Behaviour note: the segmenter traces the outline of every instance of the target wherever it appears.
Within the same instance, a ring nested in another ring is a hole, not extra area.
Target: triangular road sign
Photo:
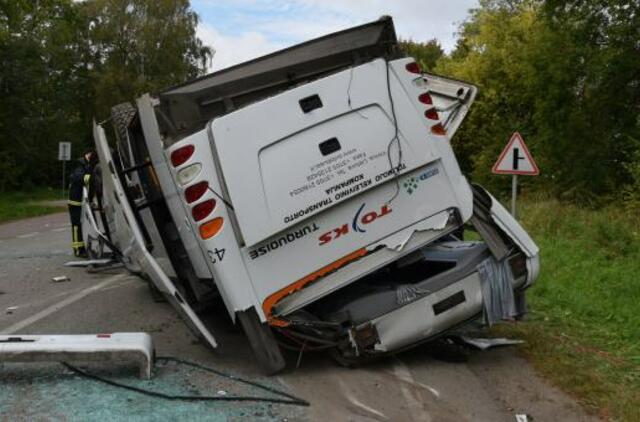
[[[539,175],[539,170],[522,137],[518,132],[514,132],[507,145],[492,168],[492,172],[496,174]]]

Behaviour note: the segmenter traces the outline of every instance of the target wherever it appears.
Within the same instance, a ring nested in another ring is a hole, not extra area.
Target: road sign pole
[[[65,184],[66,168],[65,163],[67,162],[64,160],[62,160],[62,198],[64,201],[65,197]]]
[[[517,179],[518,175],[513,173],[512,178],[512,194],[511,209],[511,213],[514,218],[517,218],[516,213],[516,207],[517,187]]]
[[[71,159],[71,142],[59,142],[58,160],[62,161],[62,196],[65,200],[65,193],[66,165],[66,161]]]

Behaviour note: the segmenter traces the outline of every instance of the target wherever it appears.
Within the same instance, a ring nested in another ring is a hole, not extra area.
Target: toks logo
[[[355,232],[364,233],[367,231],[363,227],[392,212],[392,210],[389,205],[382,205],[379,211],[371,211],[361,215],[367,203],[363,203],[356,213],[350,225],[346,223],[341,226],[319,236],[319,245],[323,245],[328,243],[335,239],[348,234],[351,230]]]

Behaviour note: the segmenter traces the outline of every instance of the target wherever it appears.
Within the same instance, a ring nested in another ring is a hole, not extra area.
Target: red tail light
[[[192,215],[195,221],[200,221],[206,217],[212,212],[215,207],[216,201],[211,199],[198,204],[192,209]]]
[[[438,114],[435,108],[431,108],[431,109],[425,111],[425,117],[432,120],[438,120],[439,118]]]
[[[421,103],[428,105],[432,105],[433,103],[431,96],[427,93],[422,93],[418,98]]]
[[[417,62],[411,62],[406,65],[406,70],[412,73],[419,74],[423,73],[422,72],[422,70],[420,66]]]
[[[188,187],[185,191],[185,198],[188,203],[192,203],[196,201],[202,197],[207,190],[209,186],[207,181],[203,181]]]
[[[171,161],[174,167],[176,167],[186,162],[193,154],[195,149],[193,145],[187,145],[176,150],[171,153]]]

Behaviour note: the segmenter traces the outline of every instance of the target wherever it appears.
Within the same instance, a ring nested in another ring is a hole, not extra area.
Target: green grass
[[[597,211],[590,211],[548,200],[523,203],[521,207],[522,223],[541,248],[541,274],[536,284],[528,291],[529,316],[526,322],[503,325],[496,328],[497,333],[524,338],[527,342],[523,349],[536,368],[554,383],[573,395],[589,410],[608,420],[640,421],[640,222],[613,208]]]
[[[0,223],[18,219],[43,215],[63,211],[67,208],[65,207],[46,205],[39,203],[41,201],[58,200],[62,199],[61,191],[44,188],[28,192],[0,192]]]

